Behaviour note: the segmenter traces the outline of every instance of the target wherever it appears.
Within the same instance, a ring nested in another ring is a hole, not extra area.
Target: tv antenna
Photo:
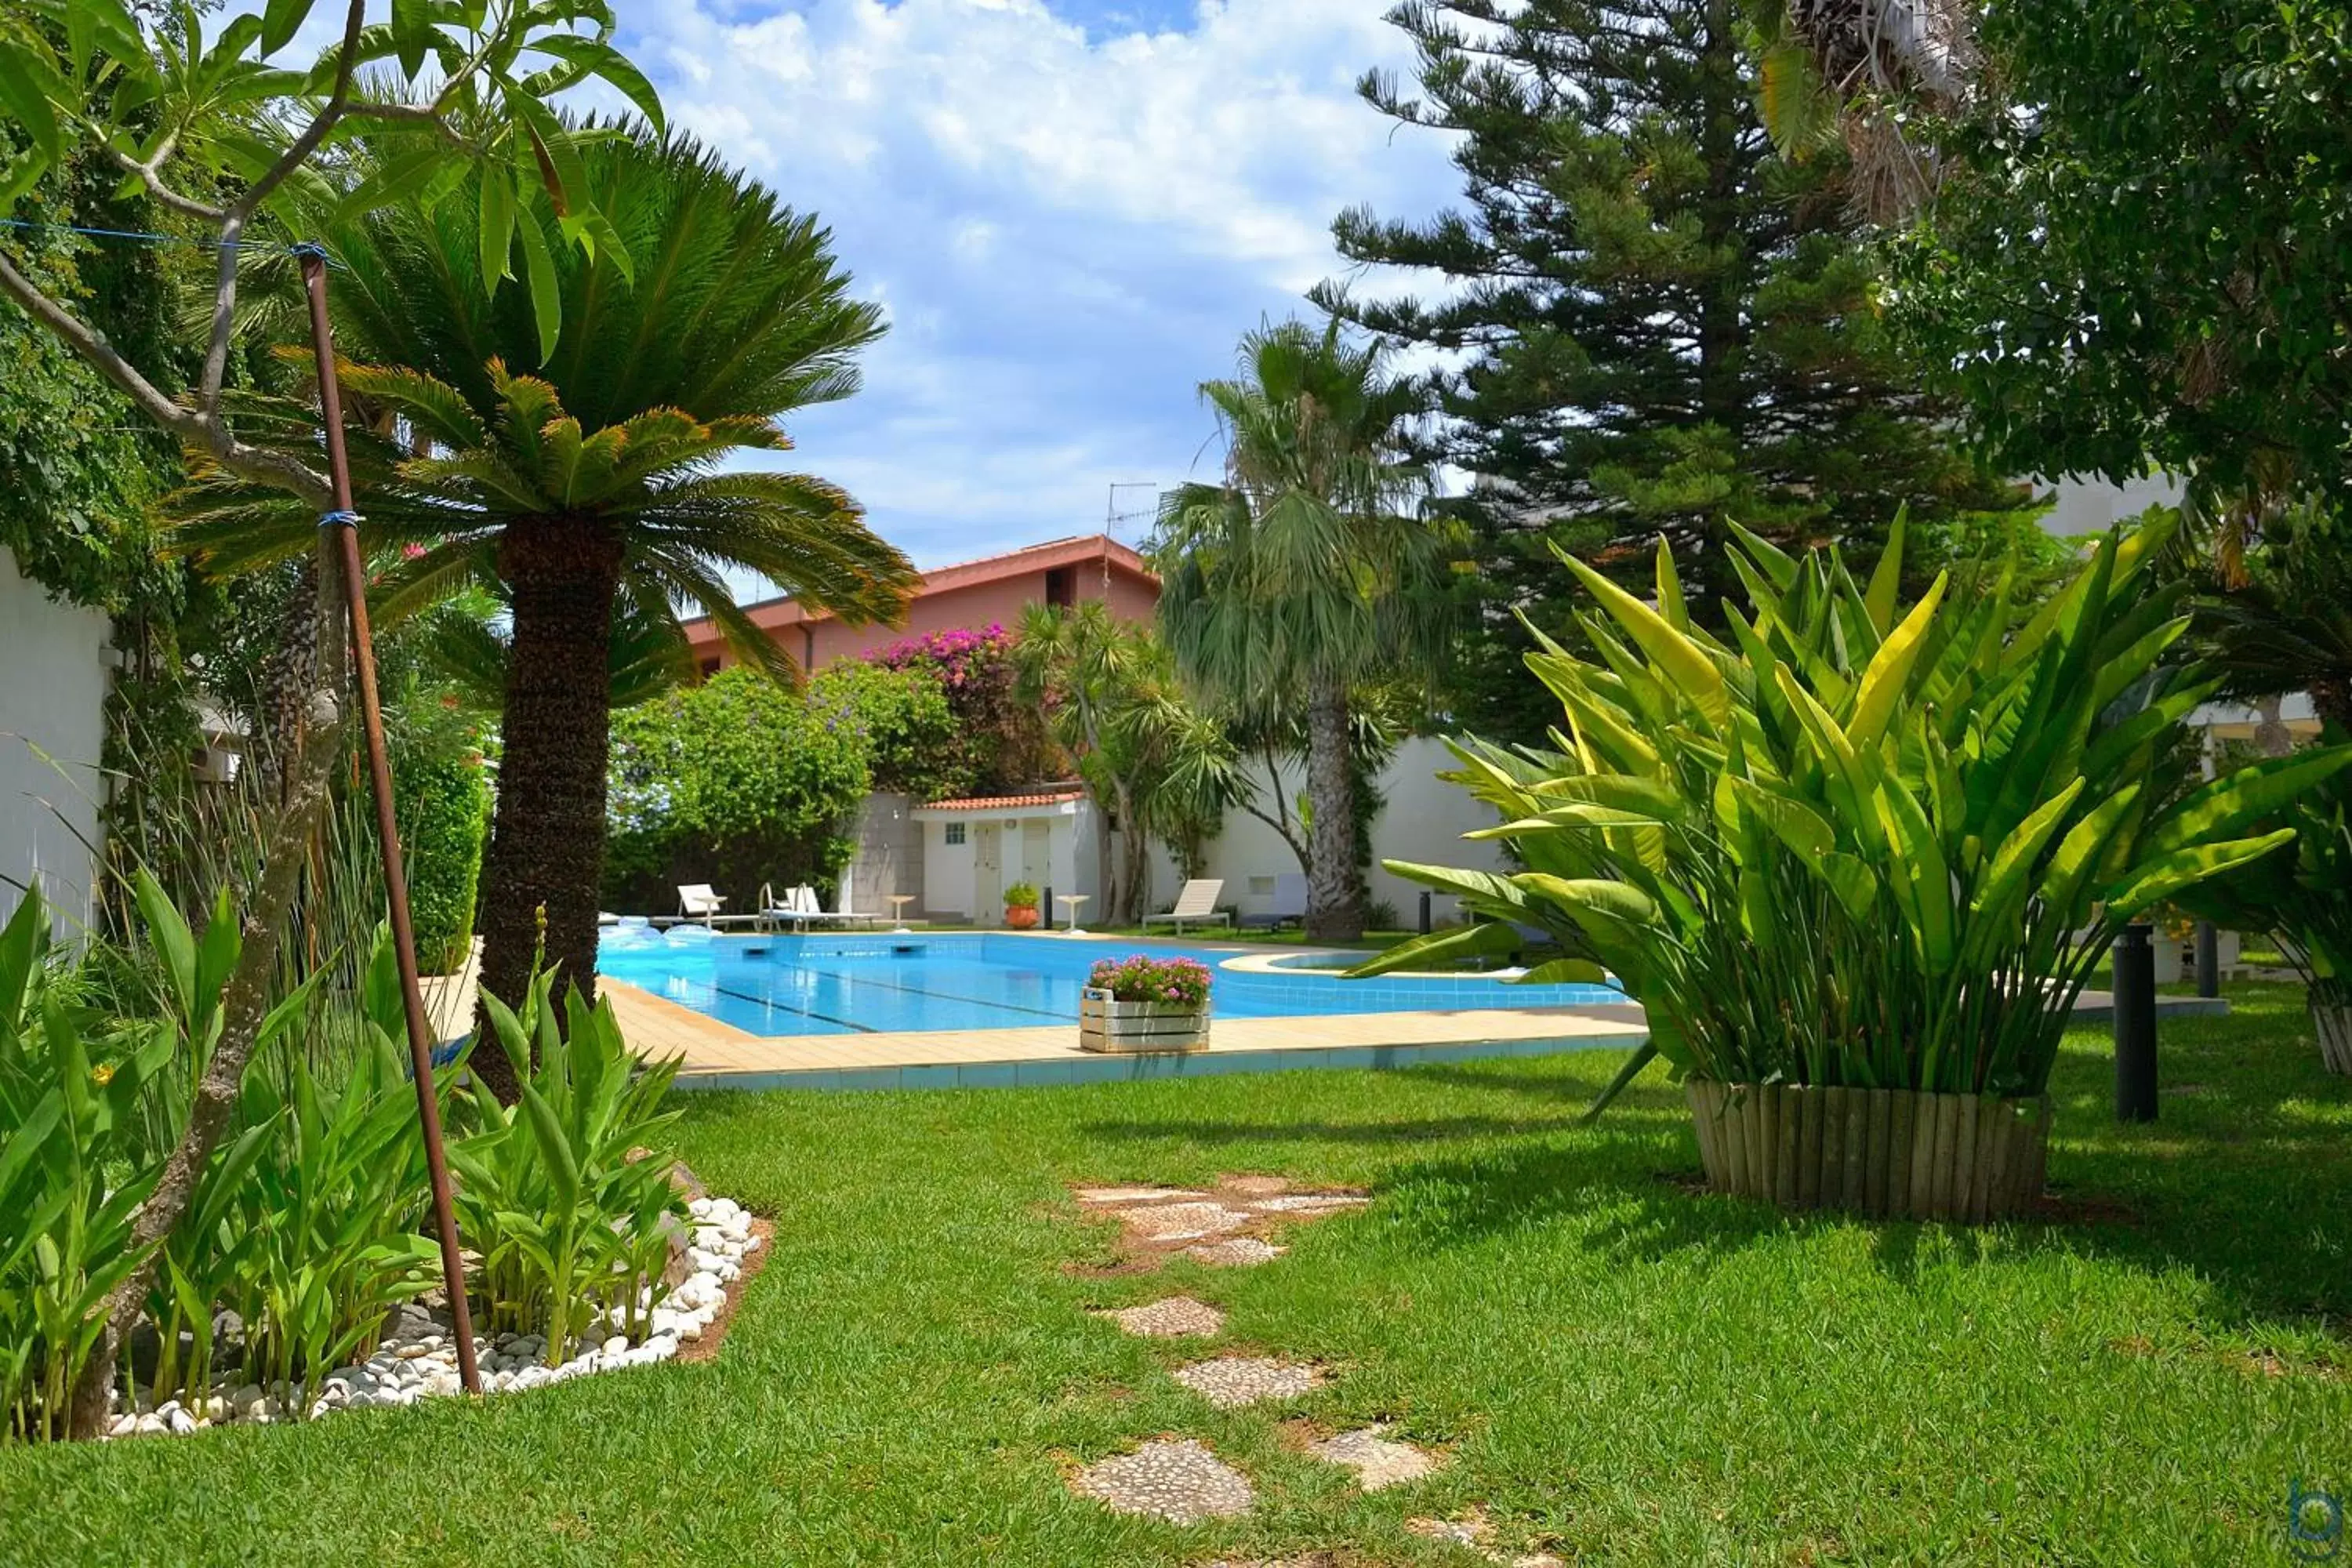
[[[1158,511],[1158,497],[1160,488],[1159,481],[1118,481],[1108,484],[1105,534],[1117,538],[1120,524],[1141,520],[1156,519]],[[1152,500],[1125,511],[1120,510],[1119,495],[1123,491],[1145,490],[1151,492]]]

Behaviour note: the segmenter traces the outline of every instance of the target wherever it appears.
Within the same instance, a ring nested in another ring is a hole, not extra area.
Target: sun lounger
[[[1167,922],[1174,924],[1176,934],[1181,935],[1185,923],[1213,925],[1230,924],[1228,918],[1216,908],[1223,885],[1220,879],[1197,879],[1187,881],[1174,905],[1167,911],[1145,916],[1143,922],[1147,929],[1155,923]]]

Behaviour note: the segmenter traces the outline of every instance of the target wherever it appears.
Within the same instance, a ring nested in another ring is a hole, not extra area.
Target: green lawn
[[[1405,1519],[1485,1505],[1503,1543],[1603,1563],[2285,1563],[2289,1479],[2352,1495],[2352,1085],[2322,1073],[2292,989],[2241,986],[2238,1018],[2167,1023],[2164,1122],[2118,1130],[2102,1037],[2077,1034],[2063,1064],[2053,1181],[2086,1216],[2080,1224],[1977,1231],[1780,1216],[1675,1185],[1697,1163],[1678,1096],[1653,1079],[1596,1131],[1570,1120],[1620,1059],[1611,1054],[1377,1075],[1315,1072],[1072,1089],[707,1098],[684,1123],[688,1156],[713,1186],[777,1217],[781,1245],[718,1362],[605,1376],[487,1405],[341,1415],[311,1427],[0,1455],[0,1563],[1165,1564],[1328,1548],[1349,1564],[1475,1563],[1477,1557],[1407,1534]],[[1104,1227],[1079,1220],[1064,1190],[1072,1180],[1193,1182],[1240,1170],[1372,1186],[1370,1209],[1300,1228],[1290,1256],[1257,1270],[1085,1279],[1063,1266],[1108,1257]],[[1229,1308],[1229,1342],[1325,1361],[1339,1375],[1299,1408],[1332,1426],[1381,1417],[1451,1457],[1430,1481],[1373,1496],[1285,1447],[1276,1415],[1211,1410],[1163,1375],[1199,1351],[1127,1338],[1085,1312],[1181,1289]],[[1114,1517],[1063,1489],[1061,1468],[1160,1432],[1202,1436],[1260,1485],[1253,1518],[1187,1530]]]

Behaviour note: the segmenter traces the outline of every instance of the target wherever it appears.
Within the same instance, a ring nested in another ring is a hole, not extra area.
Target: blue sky
[[[1428,214],[1455,188],[1443,142],[1428,132],[1400,134],[1352,93],[1360,70],[1411,63],[1379,0],[804,0],[780,5],[722,0],[621,0],[621,42],[654,79],[673,118],[830,227],[858,289],[887,308],[890,333],[865,360],[866,389],[853,400],[790,420],[801,466],[848,486],[878,530],[928,566],[1100,527],[1112,481],[1171,482],[1213,468],[1213,426],[1197,404],[1196,383],[1228,371],[1236,337],[1262,318],[1305,310],[1301,290],[1339,269],[1328,226],[1340,206],[1367,200],[1387,213]]]

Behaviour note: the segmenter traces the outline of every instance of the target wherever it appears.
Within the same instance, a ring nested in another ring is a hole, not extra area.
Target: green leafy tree
[[[2352,8],[2241,0],[2177,8],[2105,0],[2058,6],[2004,0],[1983,6],[1978,42],[1988,62],[1978,93],[1928,126],[1940,155],[1940,186],[1896,245],[1897,325],[1917,339],[1927,363],[1948,366],[1976,430],[2013,470],[2135,476],[2154,464],[2191,477],[2206,511],[2254,520],[2300,492],[2352,505],[2352,362],[2344,301],[2352,292],[2352,141],[2344,134]]]
[[[846,857],[845,833],[871,783],[867,728],[835,702],[813,700],[751,668],[740,665],[618,716],[613,729],[611,812],[614,843],[604,890],[622,909],[657,910],[674,907],[677,883],[709,881],[741,910],[752,910],[761,882],[830,881]]]
[[[1181,671],[1213,709],[1260,732],[1294,720],[1304,724],[1307,811],[1301,863],[1310,885],[1306,927],[1314,941],[1353,941],[1362,934],[1365,907],[1351,754],[1353,692],[1372,681],[1432,674],[1443,657],[1448,621],[1444,613],[1453,538],[1419,516],[1429,477],[1404,451],[1407,428],[1422,409],[1418,388],[1384,374],[1381,349],[1346,344],[1336,321],[1319,331],[1292,321],[1249,333],[1240,346],[1241,377],[1202,384],[1202,397],[1215,411],[1226,445],[1223,483],[1183,486],[1167,498],[1152,556],[1162,581],[1160,627]]]
[[[1403,5],[1390,15],[1420,50],[1417,93],[1378,73],[1361,84],[1369,102],[1403,125],[1454,133],[1465,205],[1428,221],[1386,221],[1354,208],[1334,226],[1341,253],[1362,266],[1424,269],[1449,279],[1444,295],[1422,300],[1324,284],[1318,302],[1388,338],[1442,352],[1452,366],[1434,376],[1444,421],[1430,453],[1477,477],[1455,509],[1475,526],[1482,608],[1453,687],[1457,718],[1513,739],[1538,740],[1548,717],[1518,673],[1533,644],[1517,614],[1558,636],[1570,614],[1548,547],[1556,542],[1617,574],[1638,573],[1651,539],[1667,536],[1703,624],[1737,586],[1725,546],[1730,521],[1782,543],[1840,541],[1859,569],[1874,560],[1888,521],[1907,505],[1917,536],[1973,513],[2021,508],[2024,492],[1991,479],[1955,445],[1949,409],[1920,393],[1918,372],[1880,323],[1876,270],[1850,209],[1849,160],[1833,145],[1777,152],[1758,116],[1759,75],[1737,0],[1536,0],[1506,7],[1486,0]]]
[[[389,624],[473,584],[495,584],[513,626],[500,721],[501,768],[481,920],[484,986],[494,994],[521,995],[541,939],[570,984],[593,985],[615,623],[624,613],[683,637],[677,605],[698,605],[740,658],[782,682],[796,679],[788,659],[737,606],[722,571],[741,568],[852,620],[895,618],[914,575],[904,556],[866,529],[856,505],[839,489],[804,473],[721,470],[729,458],[789,450],[782,416],[856,390],[855,354],[880,332],[877,308],[853,299],[824,232],[690,142],[640,134],[601,141],[580,150],[581,180],[621,239],[592,254],[550,246],[562,307],[553,353],[541,353],[543,289],[484,290],[481,279],[528,257],[538,218],[518,215],[502,241],[497,187],[469,178],[430,208],[413,202],[380,209],[327,231],[346,268],[335,280],[341,342],[376,363],[341,372],[353,394],[397,417],[404,441],[354,432],[362,504],[377,546],[417,550],[385,567],[381,614]],[[301,551],[309,518],[272,496],[231,485],[213,492],[184,526],[186,543],[226,572]],[[509,368],[545,359],[540,376]]]
[[[1225,800],[1232,752],[1221,728],[1187,702],[1168,649],[1150,630],[1114,619],[1098,601],[1070,609],[1032,604],[1025,611],[1013,648],[1016,696],[1044,713],[1047,734],[1075,763],[1106,830],[1097,836],[1103,912],[1115,923],[1139,921],[1150,893],[1150,846],[1155,835],[1181,843],[1195,837]],[[1114,873],[1110,827],[1116,825],[1120,860]]]

